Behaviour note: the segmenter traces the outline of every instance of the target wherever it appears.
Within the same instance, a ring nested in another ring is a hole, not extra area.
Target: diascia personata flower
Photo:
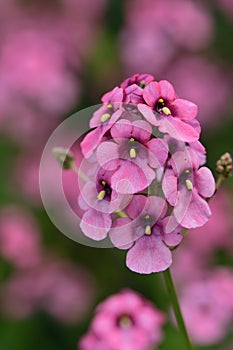
[[[211,213],[207,200],[215,193],[215,181],[211,172],[207,167],[203,166],[206,161],[206,150],[199,140],[201,129],[199,122],[196,118],[198,110],[197,105],[187,100],[178,97],[171,83],[165,80],[155,81],[153,76],[146,74],[135,74],[104,95],[102,99],[103,104],[93,115],[90,121],[90,131],[85,136],[81,143],[81,147],[85,162],[90,164],[90,169],[97,169],[94,173],[91,180],[86,183],[80,191],[79,203],[84,212],[81,221],[81,228],[84,234],[90,238],[99,241],[109,236],[113,246],[122,249],[129,249],[126,260],[127,267],[135,272],[148,274],[165,270],[172,264],[171,248],[180,244],[183,230],[202,226],[209,220]]]

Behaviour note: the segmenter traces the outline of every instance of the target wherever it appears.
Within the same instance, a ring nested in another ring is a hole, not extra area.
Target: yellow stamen
[[[168,107],[164,107],[163,106],[162,111],[165,115],[170,115],[171,113],[170,109]]]
[[[157,101],[160,103],[164,103],[164,99],[161,98]]]
[[[121,328],[129,328],[132,324],[132,322],[130,318],[126,315],[123,316],[122,315],[119,321],[119,324]]]
[[[151,217],[148,215],[149,214],[145,215],[145,219],[147,220]]]
[[[113,107],[112,104],[108,104],[107,107],[109,109],[111,109]]]
[[[147,225],[145,229],[145,233],[146,235],[150,235],[151,233],[151,229],[150,225]]]
[[[104,187],[106,184],[107,183],[103,180],[102,179],[101,183]]]
[[[130,151],[130,158],[135,159],[136,157],[136,152],[134,148],[131,148]]]
[[[185,172],[187,174],[191,173],[189,172],[191,171],[187,169]]]
[[[108,113],[106,113],[102,115],[101,118],[101,122],[103,123],[109,119],[110,118],[110,114]]]
[[[100,201],[104,199],[106,193],[103,189],[102,191],[100,191],[97,197],[98,200]]]
[[[132,136],[129,141],[131,142],[135,141],[135,140]]]
[[[193,189],[193,185],[191,181],[188,179],[186,181],[186,186],[188,190],[192,190]]]

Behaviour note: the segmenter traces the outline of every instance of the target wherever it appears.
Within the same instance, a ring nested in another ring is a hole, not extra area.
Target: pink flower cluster
[[[66,323],[75,323],[81,320],[87,312],[93,300],[93,285],[91,277],[87,271],[80,267],[75,266],[71,262],[60,259],[56,256],[49,257],[47,252],[42,246],[39,229],[35,221],[31,215],[18,207],[8,207],[1,210],[0,215],[0,256],[11,265],[15,268],[8,278],[1,283],[0,292],[0,305],[1,313],[12,318],[21,319],[29,316],[36,312],[41,311],[45,312],[61,322]]]
[[[119,293],[111,296],[97,307],[96,313],[92,322],[91,327],[87,334],[80,340],[78,349],[83,350],[89,350],[93,349],[100,350],[106,349],[111,350],[146,350],[160,343],[162,339],[162,330],[161,328],[165,320],[163,313],[158,310],[149,301],[145,300],[142,296],[135,292],[130,290],[124,290]]]
[[[155,81],[153,76],[146,74],[136,74],[123,82],[120,86],[105,94],[102,98],[103,105],[95,112],[90,122],[91,130],[80,143],[84,158],[80,168],[90,179],[80,189],[79,204],[83,211],[80,227],[85,235],[94,240],[99,241],[106,238],[108,234],[113,245],[121,249],[129,249],[126,260],[127,266],[133,271],[146,274],[167,269],[172,264],[172,257],[169,247],[178,245],[181,241],[182,237],[181,233],[184,228],[194,228],[203,226],[212,215],[206,199],[212,196],[215,190],[215,183],[212,173],[208,168],[203,166],[205,162],[205,149],[199,141],[201,128],[196,118],[197,114],[197,106],[190,101],[178,98],[172,85],[167,80]]]

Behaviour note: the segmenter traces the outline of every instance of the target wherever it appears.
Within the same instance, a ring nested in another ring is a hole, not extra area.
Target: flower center
[[[139,88],[140,86],[143,90],[146,86],[146,82],[143,80],[139,82],[138,84]]]
[[[155,109],[158,113],[162,114],[162,113],[168,116],[169,114],[170,116],[171,112],[169,108],[165,106],[165,102],[163,98],[160,98],[157,102],[155,108]]]
[[[111,198],[111,196],[112,190],[110,186],[109,186],[105,180],[101,180],[99,184],[100,190],[98,193],[97,198],[100,202],[101,201],[104,199],[108,200],[109,202]]]
[[[108,113],[106,113],[102,115],[101,118],[101,122],[103,123],[107,121],[110,117],[110,114]]]
[[[189,191],[193,190],[193,184],[191,180],[190,179],[190,175],[191,173],[190,169],[186,169],[184,172],[182,177],[186,187]]]
[[[129,152],[130,156],[131,159],[135,159],[137,154],[135,149],[136,147],[136,142],[134,138],[132,136],[129,140],[130,150]]]
[[[127,315],[122,315],[119,319],[118,323],[120,327],[120,328],[125,329],[127,329],[131,327],[133,323],[131,318]]]
[[[153,224],[153,219],[150,215],[146,214],[143,218],[144,226],[144,234],[149,235],[151,235],[152,231],[151,232],[151,227]]]

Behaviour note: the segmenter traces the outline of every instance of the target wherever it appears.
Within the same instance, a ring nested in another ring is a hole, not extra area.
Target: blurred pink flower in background
[[[16,272],[1,286],[0,293],[0,297],[1,313],[11,318],[21,319],[27,317],[36,312],[43,311],[60,321],[66,323],[75,323],[81,320],[88,312],[93,300],[94,292],[92,279],[88,272],[82,268],[69,262],[60,260],[55,257],[47,259],[46,256],[42,262],[35,267],[26,269]]]
[[[98,33],[99,21],[104,12],[106,0],[97,0],[94,5],[89,1],[77,0],[61,1],[60,6],[45,5],[33,2],[25,6],[14,1],[5,6],[3,12],[0,16],[0,31],[1,35],[0,46],[0,122],[5,121],[5,127],[18,140],[21,135],[20,142],[26,142],[29,137],[43,142],[59,120],[71,111],[78,103],[80,92],[80,74],[85,60]]]
[[[165,73],[166,78],[173,82],[176,87],[177,95],[193,101],[199,106],[198,120],[200,120],[203,127],[212,127],[222,120],[223,114],[229,111],[229,107],[231,107],[230,88],[230,83],[227,74],[227,69],[212,63],[201,57],[190,56],[188,57],[183,57],[174,63]]]
[[[29,213],[18,207],[4,207],[0,212],[0,253],[2,257],[17,268],[24,268],[31,267],[35,266],[39,262],[41,258],[40,233],[39,229],[33,217]]]
[[[144,0],[143,3],[139,0],[128,1],[125,11],[126,23],[125,27],[122,32],[122,57],[128,73],[132,73],[145,70],[157,73],[166,67],[180,50],[180,48],[193,52],[201,50],[211,43],[213,36],[214,26],[212,18],[203,5],[194,1],[188,0],[159,0],[155,1],[151,0]]]
[[[226,268],[217,268],[211,271],[211,273],[203,278],[188,284],[182,290],[180,302],[187,328],[191,337],[196,344],[205,345],[216,343],[223,339],[230,330],[233,319],[233,304],[232,300],[233,290],[233,271]]]
[[[215,254],[220,250],[224,251],[230,255],[232,254],[233,248],[233,235],[232,237],[233,222],[231,214],[231,204],[227,193],[223,190],[218,192],[217,196],[210,201],[210,207],[213,214],[207,224],[202,227],[191,230],[187,233],[183,240],[183,249],[177,249],[174,253],[174,261],[172,268],[173,273],[178,283],[186,282],[195,280],[197,278],[214,262]]]
[[[15,164],[13,175],[11,179],[11,186],[18,190],[32,203],[37,206],[42,204],[39,183],[39,175],[41,155],[39,152],[33,153],[29,152],[25,152],[19,156]],[[77,212],[78,208],[77,203],[77,199],[79,194],[78,177],[76,173],[72,170],[61,170],[62,174],[62,182],[64,194],[72,209]],[[57,184],[59,181],[58,175],[60,174],[60,166],[54,158],[51,150],[51,160],[50,167],[43,170],[43,177],[49,191],[51,200],[55,203],[59,197],[57,190]],[[77,167],[81,161],[80,149],[75,148],[75,162]],[[18,177],[14,177],[16,173]]]
[[[96,313],[93,319],[90,329],[87,334],[82,337],[79,344],[79,349],[82,350],[96,349],[100,350],[104,349],[113,350],[147,350],[150,346],[154,346],[160,343],[162,339],[162,331],[161,327],[165,321],[164,314],[160,311],[152,304],[137,293],[130,290],[124,290],[119,293],[111,296],[97,307]]]

